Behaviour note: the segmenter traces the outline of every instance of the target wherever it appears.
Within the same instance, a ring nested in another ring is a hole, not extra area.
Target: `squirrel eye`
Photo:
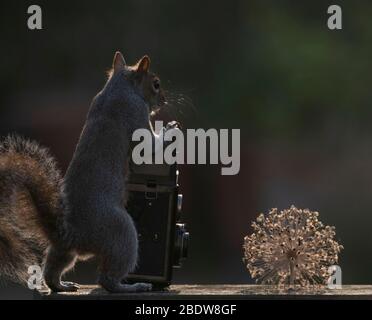
[[[156,92],[157,91],[160,89],[160,81],[159,79],[155,79],[153,82],[153,86]]]

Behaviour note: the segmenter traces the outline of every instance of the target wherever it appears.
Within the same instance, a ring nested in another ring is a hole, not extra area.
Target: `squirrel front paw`
[[[170,121],[172,122],[168,122],[165,128],[165,130],[173,129],[177,128],[177,129],[181,128],[181,126],[179,122],[177,121]]]

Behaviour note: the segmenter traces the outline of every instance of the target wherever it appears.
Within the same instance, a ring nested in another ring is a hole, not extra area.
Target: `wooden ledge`
[[[267,299],[276,299],[280,300],[287,299],[295,300],[300,299],[325,300],[332,299],[332,300],[345,299],[365,299],[372,300],[372,285],[345,285],[340,289],[319,289],[283,290],[272,286],[256,285],[173,285],[162,291],[156,291],[141,293],[111,294],[99,287],[94,285],[82,285],[80,289],[76,292],[70,293],[56,293],[50,294],[45,289],[35,293],[35,299],[54,299],[92,300],[90,299],[99,300],[161,300],[200,299],[248,300]]]

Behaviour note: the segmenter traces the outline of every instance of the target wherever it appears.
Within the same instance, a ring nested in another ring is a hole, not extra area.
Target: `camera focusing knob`
[[[182,194],[178,194],[177,201],[177,210],[179,213],[183,210],[182,209],[183,195]]]
[[[178,194],[177,197],[177,220],[179,220],[181,216],[182,208],[183,200],[183,196],[182,194]]]

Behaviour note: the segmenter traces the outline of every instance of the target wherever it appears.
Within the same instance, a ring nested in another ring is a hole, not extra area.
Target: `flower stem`
[[[289,281],[290,283],[290,287],[293,287],[294,285],[294,271],[295,265],[294,267],[294,263],[291,259],[290,264],[290,277]]]

